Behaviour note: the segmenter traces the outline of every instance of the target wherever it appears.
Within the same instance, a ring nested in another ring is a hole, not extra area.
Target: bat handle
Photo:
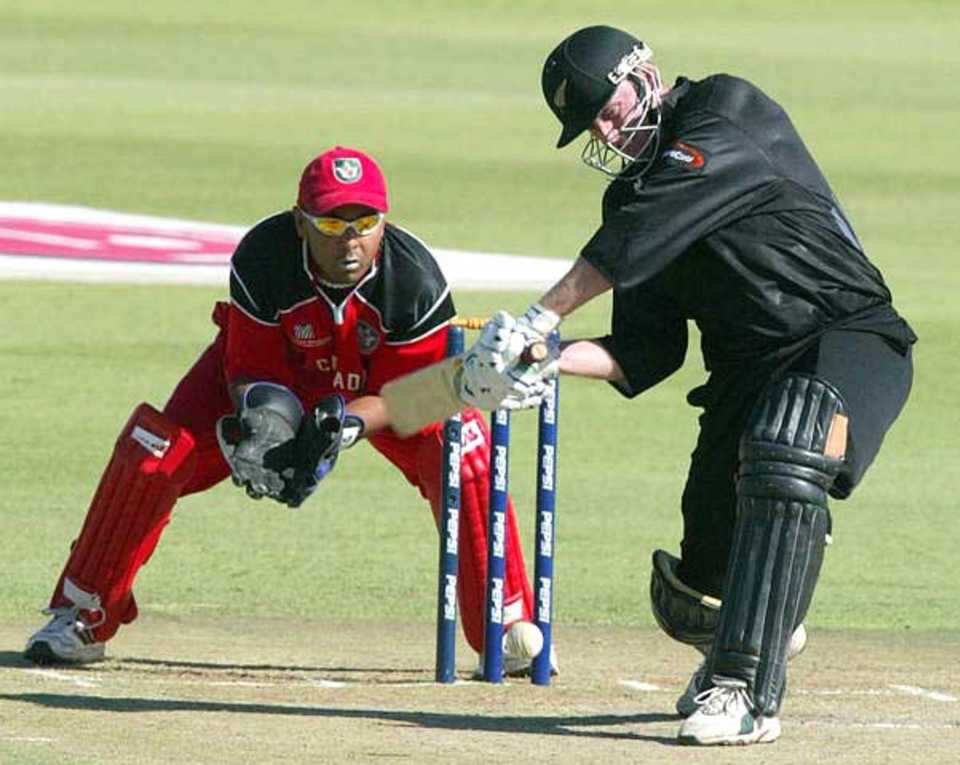
[[[542,341],[536,341],[527,346],[521,355],[521,361],[525,364],[533,364],[544,360],[548,355],[548,348],[546,343]]]

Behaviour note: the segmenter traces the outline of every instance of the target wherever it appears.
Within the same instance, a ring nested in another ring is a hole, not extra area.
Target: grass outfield
[[[19,618],[43,603],[114,440],[130,410],[141,398],[160,404],[212,334],[207,310],[219,293],[210,288],[0,283],[7,330],[0,346],[7,401],[0,414],[6,480],[0,510],[11,533],[0,538],[0,558],[5,584],[0,601],[0,618]],[[436,544],[425,502],[371,449],[364,445],[347,454],[316,496],[299,512],[249,500],[229,484],[184,500],[156,555],[141,576],[138,591],[145,608],[170,614],[310,614],[313,618],[431,620],[434,601]],[[604,385],[578,380],[563,381],[560,437],[557,610],[560,623],[651,624],[645,595],[650,550],[659,545],[675,550],[680,532],[677,507],[687,457],[695,435],[695,412],[684,404],[683,393],[701,377],[696,363],[638,401],[627,403]],[[924,393],[937,389],[921,380],[915,400],[892,434],[870,478],[850,502],[835,505],[835,537],[810,619],[816,627],[955,630],[959,568],[954,553],[960,523],[953,507],[952,475],[944,475],[943,464],[922,456],[931,441],[949,445],[954,425]],[[533,546],[534,416],[515,417],[511,480],[529,550]],[[470,315],[496,305],[522,309],[532,295],[465,293],[459,297],[460,311]],[[599,332],[606,322],[606,306],[599,302],[577,315],[568,332]],[[924,359],[949,357],[948,338],[926,337]]]
[[[957,10],[939,2],[692,3],[646,9],[613,2],[384,2],[344,11],[340,2],[230,3],[230,12],[184,0],[163,0],[145,7],[115,0],[86,4],[35,0],[0,5],[1,199],[59,202],[245,224],[291,202],[298,170],[314,152],[337,141],[363,146],[382,160],[394,192],[393,216],[434,245],[571,258],[596,224],[602,179],[577,165],[576,152],[551,149],[558,128],[539,99],[541,58],[564,33],[597,20],[637,30],[652,43],[668,78],[725,70],[754,80],[788,107],[920,337],[915,394],[864,486],[851,501],[835,507],[835,538],[809,622],[820,628],[956,631],[960,584],[956,420],[960,310],[955,299],[960,181],[943,128],[956,122]],[[0,507],[7,532],[0,537],[0,620],[18,620],[44,602],[119,428],[139,399],[160,403],[212,333],[206,317],[217,290],[16,283],[0,283],[1,462],[5,477]],[[412,621],[433,619],[435,544],[425,504],[371,450],[350,453],[310,505],[296,513],[249,501],[228,485],[185,501],[137,589],[145,609],[170,615],[217,614]],[[683,393],[703,377],[694,347],[684,370],[641,400],[629,404],[599,384],[575,381],[563,384],[557,619],[574,624],[650,625],[645,592],[650,551],[657,545],[675,549],[680,534],[677,503],[695,430],[695,411],[683,405]],[[531,536],[532,432],[518,423],[512,475],[515,494]],[[457,297],[462,313],[522,307],[535,295],[466,293]],[[602,300],[579,313],[566,333],[603,333],[608,307]]]

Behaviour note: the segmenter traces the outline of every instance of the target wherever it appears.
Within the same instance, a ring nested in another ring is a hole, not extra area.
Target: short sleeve
[[[600,228],[583,249],[581,255],[618,288],[630,288],[645,283],[662,271],[692,245],[750,208],[775,175],[763,152],[725,119],[707,112],[688,115],[667,146],[661,147],[656,162],[640,184],[629,185],[629,179],[615,181],[605,197],[604,219]]]
[[[617,361],[624,373],[626,379],[612,384],[625,396],[631,398],[662,381],[682,366],[688,345],[687,321],[667,297],[647,288],[614,292],[614,299],[611,334],[601,339],[602,344]]]

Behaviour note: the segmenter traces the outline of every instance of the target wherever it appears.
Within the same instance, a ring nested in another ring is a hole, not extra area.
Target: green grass
[[[122,2],[75,3],[13,0],[0,5],[1,199],[49,201],[247,225],[292,201],[298,172],[311,155],[336,142],[365,146],[381,160],[391,183],[394,218],[436,246],[572,258],[597,224],[603,180],[578,165],[576,150],[553,151],[557,128],[539,96],[539,67],[554,42],[577,27],[597,20],[636,30],[652,44],[667,77],[726,71],[751,78],[788,107],[920,337],[915,393],[867,480],[851,501],[834,506],[835,536],[810,620],[818,626],[957,631],[956,604],[960,602],[956,460],[959,309],[955,298],[960,174],[943,127],[956,123],[957,9],[940,2],[697,2],[657,8],[609,2],[378,2],[356,7],[326,2],[202,4],[165,0],[144,7]],[[115,438],[131,408],[142,399],[159,404],[212,335],[208,307],[223,292],[209,288],[0,283],[0,425],[3,468],[0,619],[18,619],[44,602]],[[436,552],[428,510],[417,494],[369,448],[350,452],[308,506],[295,512],[247,500],[229,485],[185,500],[137,588],[143,607],[168,614],[227,613],[366,619],[432,619]],[[680,534],[678,500],[697,422],[682,395],[703,377],[693,343],[685,370],[639,400],[628,403],[602,384],[565,380],[561,431],[558,620],[579,623],[650,624],[646,594],[649,554],[656,545],[675,550]],[[529,420],[517,419],[512,479],[525,533],[532,537],[533,435]],[[536,294],[459,294],[461,313],[523,308]],[[609,303],[601,300],[578,313],[566,334],[605,332]]]

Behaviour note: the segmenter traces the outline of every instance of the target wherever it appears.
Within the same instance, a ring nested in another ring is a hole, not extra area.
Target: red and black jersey
[[[773,367],[829,328],[841,327],[880,334],[905,350],[916,338],[891,306],[891,297],[879,271],[870,263],[837,199],[782,108],[748,81],[717,74],[697,82],[681,78],[665,97],[657,158],[641,179],[626,173],[609,185],[603,200],[603,224],[580,254],[614,284],[613,334],[604,341],[625,372],[629,383],[617,387],[631,396],[661,380],[682,365],[687,345],[687,320],[694,320],[700,331],[706,369],[718,372]]]
[[[387,223],[381,249],[368,274],[352,289],[330,289],[318,284],[310,269],[308,248],[296,233],[293,213],[287,210],[259,222],[243,238],[232,257],[230,284],[231,299],[225,367],[228,380],[272,380],[293,389],[308,408],[327,395],[340,393],[350,400],[361,395],[377,394],[385,382],[444,358],[448,323],[455,313],[449,288],[434,258],[420,239],[393,225]]]

